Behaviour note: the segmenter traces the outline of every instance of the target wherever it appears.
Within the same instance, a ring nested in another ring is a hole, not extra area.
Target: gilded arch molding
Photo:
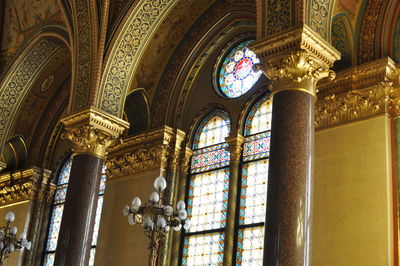
[[[64,37],[54,32],[52,33],[43,33],[39,34],[32,40],[27,41],[28,45],[23,48],[21,52],[1,79],[0,88],[0,149],[2,149],[7,138],[13,121],[18,112],[20,106],[32,86],[46,64],[52,60],[65,46],[61,41],[55,39],[54,37],[58,37],[59,40],[65,41]]]
[[[107,113],[120,117],[122,116],[125,99],[132,78],[141,56],[145,50],[151,38],[160,24],[172,8],[177,4],[179,0],[147,0],[143,1],[138,1],[137,5],[132,7],[115,37],[106,61],[100,87],[99,95],[97,99],[96,106]]]

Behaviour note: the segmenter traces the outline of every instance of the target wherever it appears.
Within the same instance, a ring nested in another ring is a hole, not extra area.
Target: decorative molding
[[[72,47],[74,51],[73,56],[75,60],[74,65],[75,65],[73,79],[73,88],[71,106],[71,111],[81,110],[88,106],[90,91],[92,88],[92,81],[93,65],[97,62],[93,62],[95,58],[94,39],[94,28],[96,28],[96,24],[93,24],[90,18],[92,12],[90,12],[89,0],[78,0],[70,2],[72,9],[73,17],[74,43]]]
[[[0,150],[5,142],[13,119],[19,106],[43,68],[57,53],[62,48],[58,44],[46,39],[42,39],[27,48],[25,52],[21,55],[10,69],[0,86],[0,142]]]
[[[267,62],[275,58],[279,59],[280,56],[285,55],[291,52],[301,50],[306,52],[321,64],[321,67],[328,68],[332,66],[334,62],[340,59],[340,53],[330,44],[319,36],[308,26],[306,25],[270,38],[263,39],[252,44],[250,48],[261,57],[264,62]]]
[[[312,1],[308,1],[308,25],[325,40],[329,40],[330,21],[330,17],[333,7],[333,1],[327,0],[314,0]],[[299,3],[303,1],[297,0]]]
[[[380,82],[391,81],[395,81],[399,73],[399,69],[391,58],[387,57],[364,64],[353,67],[349,69],[337,72],[336,75],[335,80],[330,82],[318,83],[318,97],[322,97],[326,96],[330,94],[340,94],[352,90],[357,90],[365,88],[374,86]]]
[[[321,92],[316,105],[316,111],[315,124],[318,129],[335,125],[350,121],[361,119],[376,115],[385,113],[392,117],[398,117],[400,114],[400,101],[399,70],[390,58],[385,58],[337,73],[336,80],[332,82],[321,84],[319,88]]]
[[[381,17],[381,12],[384,12],[386,5],[389,1],[381,0],[369,0],[364,14],[362,23],[359,35],[359,44],[358,61],[360,64],[370,62],[376,58],[375,50],[375,46],[379,46],[379,41],[378,43],[375,41],[379,31],[381,31],[378,21],[380,15]]]
[[[333,71],[329,69],[336,60],[340,59],[340,53],[320,37],[307,26],[304,26],[299,28],[272,38],[259,41],[251,46],[254,52],[260,56],[262,63],[256,66],[272,81],[271,89],[273,94],[277,93],[284,90],[298,90],[306,92],[316,96],[316,83],[321,79],[328,77],[333,80],[335,76]]]
[[[186,134],[182,131],[173,129],[166,126],[157,130],[151,131],[123,140],[123,142],[110,148],[107,163],[107,174],[108,178],[115,178],[133,175],[155,169],[160,169],[165,170],[169,169],[173,170],[178,168],[180,163],[180,153]]]
[[[179,1],[175,0],[146,0],[139,1],[133,10],[131,10],[125,24],[118,35],[106,63],[103,76],[100,87],[100,96],[96,105],[102,110],[107,113],[121,117],[123,112],[123,104],[125,100],[125,96],[129,86],[129,82],[136,68],[140,58],[148,43],[158,26],[168,13],[175,5]]]
[[[119,136],[123,133],[123,131],[129,127],[129,123],[123,120],[103,112],[95,108],[92,107],[88,109],[74,114],[61,120],[65,127],[66,132],[63,137],[71,140],[74,146],[73,150],[75,154],[78,153],[87,153],[104,159],[107,153],[107,148],[117,141]]]
[[[47,202],[52,199],[54,191],[48,183],[51,172],[45,169],[44,170],[34,167],[33,168],[26,170],[0,175],[0,206],[6,206],[10,204],[16,203],[28,200],[36,200],[42,202],[44,201]]]
[[[266,25],[260,25],[258,26],[265,27],[266,31],[266,36],[270,36],[284,31],[290,28],[293,24],[292,18],[293,18],[292,12],[293,10],[293,1],[285,1],[267,0],[265,4],[266,6]]]
[[[245,9],[251,10],[256,8],[254,0],[237,0],[233,1],[222,1],[205,12],[203,16],[190,29],[184,37],[166,67],[153,98],[157,104],[152,105],[152,114],[153,118],[151,122],[151,127],[156,128],[160,127],[166,123],[165,116],[170,103],[164,99],[169,99],[176,89],[181,90],[180,94],[181,99],[187,96],[194,77],[190,76],[189,75],[184,85],[180,86],[177,85],[179,78],[189,59],[192,55],[196,48],[206,35],[210,33],[210,29],[215,25],[219,24],[224,17],[228,12],[233,13],[238,10],[242,11]],[[179,102],[177,107],[176,107],[178,115],[181,111],[182,102]],[[189,65],[194,65],[192,72],[198,65],[194,63]],[[227,30],[231,26],[227,26]],[[215,40],[219,40],[217,36]],[[201,58],[197,61],[200,62]]]

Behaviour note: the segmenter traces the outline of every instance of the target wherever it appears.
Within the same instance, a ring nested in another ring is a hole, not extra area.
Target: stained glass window
[[[46,243],[45,250],[43,265],[46,266],[50,266],[54,265],[55,253],[57,246],[58,237],[63,213],[64,205],[68,188],[68,184],[69,180],[72,163],[72,158],[69,158],[64,164],[59,174],[56,185],[57,185],[50,220],[47,239]],[[97,243],[99,225],[100,221],[106,177],[105,172],[105,167],[103,167],[100,185],[99,196],[97,208],[96,212],[96,216],[92,241],[92,248],[90,254],[90,260],[89,265],[92,266],[94,263],[95,248]]]
[[[221,90],[227,97],[231,98],[235,98],[240,96],[249,91],[261,76],[261,71],[254,71],[253,68],[254,65],[260,62],[255,53],[248,49],[249,44],[255,40],[248,40],[240,43],[231,50],[225,58],[219,71],[218,83]]]
[[[190,177],[188,195],[188,217],[193,222],[189,232],[185,232],[182,265],[222,265],[223,259],[224,237],[224,229],[226,225],[226,217],[228,197],[229,181],[229,164],[230,156],[225,139],[230,134],[230,120],[225,112],[219,110],[215,110],[210,113],[200,124],[193,141],[193,148],[194,152],[191,163]]]
[[[243,145],[243,149],[241,179],[241,183],[239,195],[240,201],[239,220],[236,259],[236,265],[262,265],[264,236],[264,229],[267,194],[268,170],[272,105],[270,95],[265,95],[254,104],[249,113],[245,122],[245,141]]]

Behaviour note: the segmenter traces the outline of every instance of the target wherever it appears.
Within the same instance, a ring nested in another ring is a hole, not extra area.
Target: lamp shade
[[[167,188],[167,183],[165,178],[162,176],[160,176],[155,179],[154,186],[156,190],[161,191],[165,190],[166,186]]]
[[[5,219],[7,222],[13,222],[15,219],[15,214],[11,211],[6,214]]]

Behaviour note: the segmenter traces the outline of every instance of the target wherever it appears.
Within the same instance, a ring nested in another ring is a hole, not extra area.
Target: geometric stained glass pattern
[[[43,266],[50,266],[54,265],[55,255],[55,253],[48,253],[50,254],[46,254],[44,260]]]
[[[242,182],[240,198],[240,214],[239,221],[240,225],[245,225],[259,223],[263,223],[265,219],[265,215],[267,194],[268,163],[268,159],[261,160],[247,163],[242,166]]]
[[[263,225],[258,227],[254,227],[250,228],[240,229],[238,235],[238,245],[236,261],[236,265],[263,266],[263,257],[264,235],[264,229]]]
[[[198,130],[196,132],[193,143],[193,150],[195,150],[209,146],[210,146],[225,142],[225,138],[229,135],[230,131],[230,120],[228,116],[225,111],[219,110],[214,110],[204,119],[199,126]]]
[[[218,80],[219,86],[224,95],[230,98],[235,98],[240,96],[249,91],[258,80],[261,75],[261,71],[254,71],[253,68],[254,65],[260,62],[255,53],[247,48],[254,40],[249,40],[242,42],[232,49],[229,53],[225,58],[219,71],[219,76]]]
[[[189,188],[188,203],[188,216],[191,220],[190,232],[197,232],[207,230],[223,228],[226,222],[226,216],[229,182],[229,168],[198,174],[191,177]]]
[[[247,137],[243,146],[243,160],[246,161],[254,160],[262,158],[269,157],[270,141],[270,131],[262,133],[255,135],[253,135],[249,137]]]
[[[223,261],[224,237],[224,233],[211,233],[185,237],[184,244],[183,252],[182,265],[198,266],[203,265],[222,265]]]
[[[247,136],[270,130],[271,129],[272,111],[272,100],[270,95],[264,95],[259,101],[254,104],[247,117],[245,125],[245,136]]]
[[[201,149],[201,150],[194,151],[191,162],[191,173],[196,173],[206,171],[217,168],[220,168],[228,165],[230,158],[230,153],[226,149],[229,145],[225,143],[221,144]]]
[[[55,251],[57,246],[58,236],[59,234],[62,217],[64,205],[62,203],[61,205],[57,205],[53,207],[53,209],[50,224],[49,232],[47,242],[46,251],[49,252]]]

